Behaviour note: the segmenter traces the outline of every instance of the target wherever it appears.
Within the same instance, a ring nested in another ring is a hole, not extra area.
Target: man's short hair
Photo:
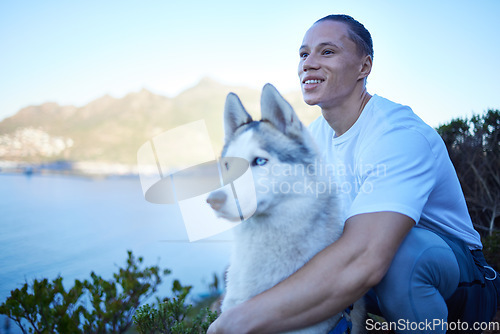
[[[350,16],[343,14],[334,14],[323,17],[314,23],[330,20],[330,21],[343,22],[348,26],[348,30],[349,36],[357,46],[358,50],[369,56],[373,59],[374,53],[373,48],[373,44],[370,32],[359,22]]]

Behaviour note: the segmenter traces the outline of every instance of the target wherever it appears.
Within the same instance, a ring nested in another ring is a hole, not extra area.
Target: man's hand
[[[219,316],[210,326],[206,334],[232,334],[236,333],[240,334],[244,334],[248,333],[248,327],[250,320],[243,319],[239,319],[239,315],[245,315],[243,308],[240,312],[240,308],[244,307],[244,304],[240,304],[226,311]]]
[[[207,331],[207,334],[213,334],[220,333],[222,334],[226,332],[218,328],[218,319],[216,319],[210,326]]]

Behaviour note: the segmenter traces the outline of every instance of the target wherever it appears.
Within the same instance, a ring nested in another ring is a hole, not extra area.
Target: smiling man
[[[356,121],[365,105],[371,97],[366,90],[366,79],[370,72],[372,65],[373,51],[371,44],[366,46],[371,51],[367,52],[357,46],[351,36],[355,36],[347,25],[341,21],[325,20],[317,23],[306,33],[303,43],[299,50],[300,59],[299,68],[299,76],[301,83],[304,101],[308,104],[320,106],[325,119],[339,136],[346,132]]]
[[[296,273],[273,288],[225,312],[209,329],[209,333],[273,333],[297,329],[314,324],[342,311],[366,294],[371,312],[381,312],[396,332],[420,333],[445,333],[447,323],[460,320],[468,325],[467,332],[474,333],[473,322],[490,321],[497,309],[498,275],[484,262],[479,235],[473,228],[459,182],[443,142],[437,133],[408,108],[367,92],[366,80],[372,68],[373,48],[370,34],[361,23],[346,15],[330,15],[316,22],[306,33],[299,51],[300,59],[298,71],[305,103],[321,106],[322,116],[309,127],[325,161],[335,167],[344,165],[347,172],[339,182],[350,184],[349,191],[341,193],[345,204],[345,222],[343,236],[317,255]],[[384,168],[376,169],[367,166],[380,166]]]

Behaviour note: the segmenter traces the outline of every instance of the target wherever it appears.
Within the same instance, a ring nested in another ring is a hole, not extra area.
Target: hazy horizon
[[[298,1],[289,1],[285,5],[276,2],[258,1],[246,4],[220,0],[214,3],[155,1],[138,4],[132,1],[42,2],[33,1],[0,3],[0,39],[3,51],[0,55],[0,88],[4,94],[0,104],[0,119],[11,116],[24,107],[49,101],[64,105],[82,106],[104,95],[119,97],[145,88],[156,94],[172,97],[207,76],[224,84],[246,86],[259,89],[267,82],[272,82],[281,92],[300,90],[297,77],[298,51],[304,33],[315,20],[331,13],[347,13],[362,22],[372,34],[375,49],[374,66],[368,81],[368,91],[409,106],[432,127],[459,117],[483,113],[487,108],[500,108],[497,80],[500,74],[496,58],[500,51],[500,21],[496,18],[500,12],[500,1],[489,0],[473,3],[463,0],[404,2],[394,1],[320,1],[306,5]]]

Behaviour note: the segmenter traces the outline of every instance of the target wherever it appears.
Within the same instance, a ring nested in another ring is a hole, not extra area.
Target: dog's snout
[[[212,192],[208,197],[206,201],[210,205],[212,209],[217,210],[219,210],[224,204],[226,200],[227,196],[224,192],[220,191],[215,191],[217,192]]]

